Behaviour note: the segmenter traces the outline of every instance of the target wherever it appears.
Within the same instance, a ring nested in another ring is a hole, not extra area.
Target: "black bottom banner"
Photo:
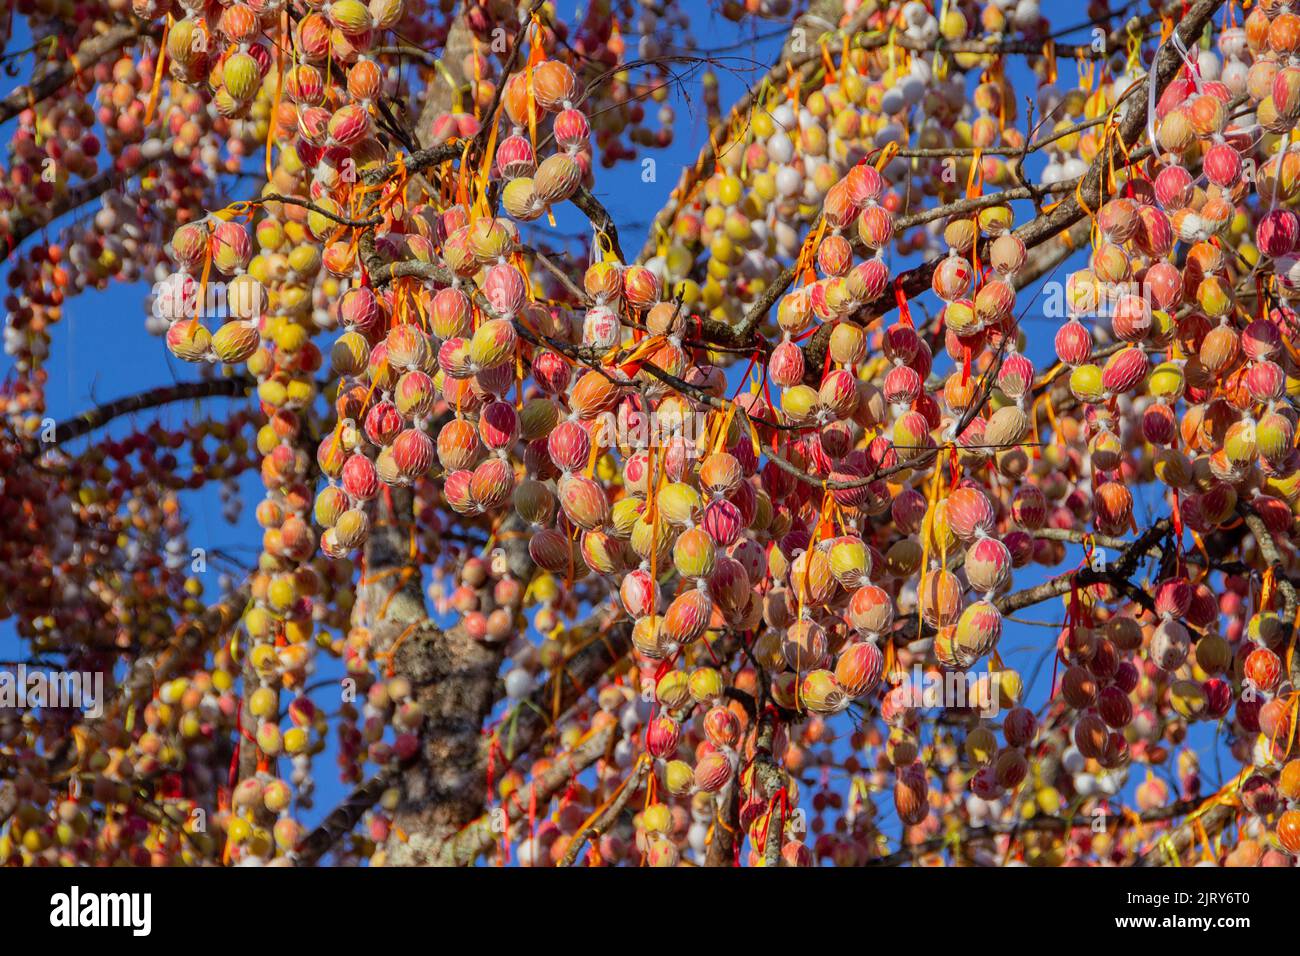
[[[478,868],[453,872],[349,868],[290,871],[279,869],[12,869],[0,874],[8,902],[7,922],[18,934],[101,940],[132,945],[162,943],[174,954],[224,938],[233,943],[297,943],[323,932],[333,947],[445,930],[490,943],[523,930],[549,937],[552,945],[600,931],[637,936],[657,919],[675,927],[731,925],[746,936],[760,925],[764,945],[773,943],[770,932],[790,928],[792,943],[825,942],[822,934],[843,924],[848,940],[868,940],[877,928],[964,936],[979,920],[1006,919],[1001,932],[1024,928],[1046,939],[1103,932],[1152,939],[1164,933],[1199,933],[1218,942],[1259,930],[1278,932],[1294,923],[1296,884],[1285,873],[1270,869],[1178,868],[1150,869],[1012,869],[946,869],[727,871],[699,869],[662,873],[647,869],[608,872]]]

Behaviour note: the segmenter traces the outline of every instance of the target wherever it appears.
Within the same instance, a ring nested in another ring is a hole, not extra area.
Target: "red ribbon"
[[[894,287],[895,297],[900,313],[900,321],[904,322],[908,327],[915,328],[910,312],[907,297],[903,289],[903,281],[901,275],[894,280]]]

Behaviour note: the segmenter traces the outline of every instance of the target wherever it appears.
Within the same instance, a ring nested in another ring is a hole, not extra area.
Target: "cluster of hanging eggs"
[[[440,465],[443,497],[454,512],[470,515],[498,510],[510,501],[516,478],[511,457],[520,438],[531,440],[543,435],[556,418],[552,403],[542,400],[517,407],[505,398],[519,380],[517,320],[567,341],[569,319],[536,305],[528,297],[528,278],[511,259],[518,251],[518,232],[508,219],[482,219],[471,224],[465,208],[456,205],[440,216],[421,206],[409,216],[442,238],[442,257],[452,273],[452,284],[433,292],[417,280],[399,280],[378,293],[365,283],[347,290],[339,301],[338,319],[344,330],[331,350],[333,371],[343,379],[335,405],[339,424],[319,445],[317,461],[330,484],[317,498],[316,514],[327,554],[344,553],[365,543],[370,526],[365,506],[385,487],[416,485]],[[401,240],[433,254],[426,237],[412,231]],[[435,411],[449,409],[435,431]]]
[[[828,70],[824,86],[810,92],[802,102],[785,102],[756,110],[734,142],[724,143],[718,150],[716,171],[701,185],[701,195],[679,209],[652,264],[672,287],[684,282],[690,304],[698,300],[719,320],[733,320],[763,292],[777,270],[776,257],[793,257],[798,249],[799,224],[811,222],[828,187],[861,157],[907,139],[906,130],[919,128],[918,145],[935,150],[998,143],[1014,149],[1023,138],[1007,121],[1015,118],[1016,104],[1005,80],[980,83],[972,104],[961,72],[986,62],[979,54],[957,54],[941,73],[938,62],[900,50],[865,50],[851,47],[836,73]],[[949,164],[938,161],[909,170],[907,160],[894,156],[882,169],[894,181],[909,175],[911,187],[932,195],[947,195],[958,186]],[[919,2],[900,10],[885,11],[869,18],[883,30],[894,24],[913,37],[939,34],[939,20]],[[1004,183],[1011,175],[1007,162],[995,156],[984,156],[979,167],[984,181]],[[952,9],[946,15],[945,37],[960,38],[967,30],[964,14]],[[901,250],[927,249],[933,235],[922,229],[898,244]],[[699,248],[706,252],[706,280],[699,287],[688,277]],[[899,198],[889,191],[881,200],[888,209],[897,209]]]
[[[1146,350],[1167,346],[1177,331],[1169,313],[1182,293],[1180,272],[1167,258],[1173,249],[1174,237],[1168,216],[1154,202],[1150,191],[1125,189],[1132,194],[1109,200],[1097,214],[1101,241],[1092,254],[1089,268],[1070,275],[1064,288],[1069,319],[1055,334],[1056,356],[1071,369],[1068,388],[1075,399],[1087,406],[1086,422],[1093,475],[1094,515],[1098,531],[1111,535],[1129,529],[1133,498],[1118,473],[1125,460],[1117,413],[1119,397],[1131,398],[1147,379],[1150,366]],[[1111,334],[1121,347],[1111,351],[1103,366],[1092,362],[1092,334],[1079,317],[1109,316]],[[1176,401],[1182,382],[1176,365],[1167,370],[1177,379],[1170,397]],[[1148,417],[1160,413],[1147,410]]]
[[[991,457],[1001,475],[1015,480],[1027,469],[1027,458],[1021,445],[1031,428],[1028,404],[1036,376],[1032,362],[1019,351],[1014,278],[1028,256],[1024,241],[1012,231],[1011,210],[1004,206],[988,206],[972,217],[951,220],[942,232],[949,251],[932,272],[931,288],[944,303],[945,350],[956,364],[940,391],[946,416],[945,437],[955,441],[962,459],[978,466]],[[978,370],[987,354],[995,366],[993,411],[986,417],[972,411],[985,390]],[[924,439],[917,422],[895,441],[910,436],[913,446]],[[974,257],[980,243],[987,243],[987,262],[977,271]]]
[[[866,341],[861,327],[842,320],[857,303],[875,298],[888,286],[888,272],[878,257],[850,269],[851,247],[836,231],[820,242],[816,261],[826,277],[786,297],[778,310],[778,323],[787,334],[768,362],[771,380],[784,388],[780,409],[791,422],[816,422],[820,434],[806,442],[811,473],[847,484],[831,492],[838,506],[870,515],[889,509],[907,537],[893,543],[883,557],[852,535],[824,542],[793,558],[784,603],[768,602],[769,623],[787,632],[786,665],[803,679],[774,693],[819,712],[834,712],[873,687],[879,677],[879,653],[873,644],[891,623],[895,607],[891,595],[870,581],[873,567],[901,582],[921,571],[920,600],[926,622],[939,629],[938,654],[948,666],[968,667],[993,649],[1001,629],[1001,617],[991,602],[992,594],[1009,584],[1013,558],[1007,546],[992,536],[997,516],[986,494],[973,482],[928,509],[924,497],[909,488],[892,498],[885,480],[869,481],[885,467],[897,472],[934,446],[933,433],[942,426],[942,410],[925,388],[932,361],[929,348],[913,327],[901,320],[884,332],[883,347],[887,368],[880,389],[852,374],[865,359]],[[975,384],[969,368],[990,339],[1013,334],[1014,290],[1008,279],[1025,261],[1025,245],[1009,231],[1009,210],[997,207],[987,210],[981,223],[995,238],[992,257],[998,277],[982,281],[975,299],[967,298],[974,284],[972,264],[957,252],[969,252],[981,232],[978,223],[961,219],[945,230],[955,247],[935,273],[934,285],[950,312],[948,351],[966,361],[943,389],[951,426],[975,401]],[[1008,402],[987,421],[974,417],[961,436],[963,447],[980,461],[988,444],[1013,452],[1030,427],[1023,402],[1034,380],[1033,366],[1013,348],[1000,367],[998,385]],[[871,231],[888,223],[872,221],[879,174],[870,166],[857,166],[829,192],[824,213],[833,230],[857,219],[860,238],[879,250],[887,240]],[[793,339],[817,318],[834,323],[819,390],[804,384],[803,354]],[[987,598],[963,610],[958,579],[941,567],[922,568],[925,553],[955,556],[962,542],[970,547],[965,557],[970,582]],[[826,639],[826,628],[808,615],[808,607],[841,607],[847,598],[843,621],[860,640]],[[892,415],[892,440],[880,434],[859,450],[852,423],[864,428],[886,424]],[[1025,563],[1033,549],[1018,539],[1016,563]],[[1043,523],[1042,514],[1024,520],[1027,527]],[[810,590],[804,603],[794,598]]]
[[[1061,114],[1052,127],[1053,140],[1044,147],[1048,160],[1038,180],[1044,186],[1076,180],[1087,172],[1088,162],[1084,157],[1083,149],[1088,131],[1073,130],[1082,120],[1096,118],[1088,115],[1109,101],[1088,95],[1081,89],[1071,89],[1063,93],[1053,84],[1044,84],[1039,88],[1038,101],[1039,109],[1046,115]],[[1089,139],[1086,145],[1090,151],[1095,150],[1095,144]]]
[[[313,666],[315,621],[325,621],[333,590],[322,585],[322,577],[309,564],[317,549],[317,533],[311,526],[310,452],[303,445],[306,416],[316,396],[315,377],[324,360],[313,338],[323,317],[313,298],[313,289],[337,294],[337,280],[323,270],[321,248],[313,241],[303,208],[288,205],[270,208],[254,229],[257,250],[245,270],[226,286],[228,305],[231,289],[248,279],[248,295],[258,295],[247,319],[232,318],[212,336],[212,352],[223,362],[245,361],[257,384],[256,392],[268,422],[258,431],[256,449],[262,456],[262,478],[266,493],[256,512],[263,534],[259,567],[266,575],[264,589],[254,582],[253,606],[245,616],[245,626],[254,641],[255,666],[264,681],[285,683],[286,677],[306,672]],[[271,176],[293,194],[305,189],[306,171],[293,163],[296,154],[290,149],[281,153]],[[296,753],[295,781],[304,793],[309,786],[309,753]],[[278,633],[296,637],[283,647],[276,647],[271,638]],[[245,235],[241,224],[225,223],[240,230],[230,235]]]
[[[688,10],[677,0],[662,2],[638,1],[634,21],[636,45],[629,44],[609,6],[604,0],[588,5],[582,22],[573,28],[560,21],[543,31],[547,47],[555,49],[550,40],[552,30],[556,40],[575,54],[574,65],[583,81],[594,84],[585,101],[601,166],[607,168],[638,156],[637,147],[667,147],[673,143],[675,111],[669,102],[672,68],[665,55],[674,50],[694,50],[697,42],[690,29],[694,11]],[[615,72],[610,68],[633,61],[633,55],[645,72],[639,76],[631,70]],[[648,124],[652,114],[659,125],[655,129]],[[707,90],[708,78],[701,78]],[[652,113],[651,104],[659,104]]]
[[[742,760],[743,740],[750,723],[743,709],[726,697],[723,675],[714,667],[672,668],[651,679],[655,710],[644,722],[645,749],[652,757],[663,762],[661,772],[666,791],[677,797],[691,797],[692,815],[703,824],[713,818],[712,797],[734,780]],[[647,842],[652,863],[672,865],[659,857],[675,860],[679,852],[676,843],[661,839],[665,832],[657,814],[669,808],[662,804],[652,807],[638,827],[638,840]],[[700,852],[699,831],[688,834],[688,842]],[[683,754],[690,754],[695,762],[685,759]]]
[[[749,604],[751,575],[728,552],[754,517],[756,498],[739,459],[725,450],[701,459],[696,428],[700,417],[685,400],[638,366],[648,363],[671,375],[694,378],[697,386],[716,393],[721,384],[716,374],[687,369],[689,358],[681,342],[682,321],[674,304],[658,302],[657,284],[649,270],[607,262],[592,264],[585,278],[586,291],[596,301],[583,323],[583,342],[603,350],[610,347],[609,325],[622,308],[643,319],[650,335],[618,369],[584,371],[580,376],[559,354],[545,349],[535,355],[534,371],[547,408],[545,427],[524,453],[528,474],[515,495],[515,511],[535,529],[529,552],[539,566],[557,574],[624,574],[619,588],[625,608],[634,621],[633,642],[641,653],[656,662],[698,639],[710,625],[714,605],[736,612]],[[611,503],[600,478],[613,478],[612,461],[601,454],[602,447],[618,448],[623,456],[622,496]],[[693,588],[682,592],[664,611],[659,578],[673,570]],[[732,425],[723,437],[738,444],[738,428]],[[635,395],[611,375],[638,386]],[[750,475],[757,463],[751,451],[747,458]]]
[[[866,334],[855,324],[843,321],[861,306],[879,298],[889,286],[889,272],[882,255],[893,234],[892,214],[879,201],[887,185],[876,167],[863,163],[855,166],[827,191],[822,210],[824,234],[808,238],[816,243],[814,260],[821,277],[786,294],[778,303],[777,322],[782,338],[768,358],[768,372],[773,383],[783,388],[782,410],[796,422],[816,418],[825,423],[835,416],[806,392],[803,383],[806,372],[804,354],[796,341],[818,322],[834,324],[828,355],[842,366],[855,367],[867,358]],[[853,244],[843,231],[852,229],[861,243],[876,254],[855,266]]]
[[[1114,339],[1127,346],[1112,352],[1103,368],[1088,361],[1092,341],[1082,324],[1072,320],[1057,333],[1057,356],[1073,368],[1069,384],[1074,397],[1087,404],[1092,465],[1103,473],[1119,467],[1124,449],[1115,428],[1113,399],[1132,394],[1145,382],[1150,400],[1142,410],[1142,435],[1155,449],[1156,476],[1173,488],[1184,490],[1183,519],[1194,530],[1202,532],[1234,519],[1240,485],[1259,466],[1277,474],[1290,454],[1294,423],[1290,410],[1279,411],[1291,362],[1282,353],[1280,331],[1263,310],[1243,333],[1236,330],[1238,270],[1219,242],[1241,233],[1246,219],[1239,207],[1255,183],[1270,208],[1257,223],[1255,248],[1245,252],[1275,258],[1280,287],[1284,288],[1297,233],[1297,218],[1270,198],[1283,153],[1254,170],[1254,136],[1231,123],[1231,87],[1189,68],[1166,87],[1157,107],[1156,143],[1160,153],[1149,166],[1150,174],[1131,178],[1121,194],[1102,207],[1097,220],[1102,239],[1087,270],[1073,275],[1065,293],[1071,312],[1107,315]],[[1123,484],[1112,479],[1094,489],[1098,530],[1120,531],[1130,525],[1132,498]],[[1285,77],[1266,52],[1248,70],[1261,83],[1281,75],[1279,93],[1285,90]],[[1220,46],[1231,62],[1239,62],[1249,46],[1238,28]],[[1167,361],[1150,370],[1145,352],[1172,347],[1189,356],[1185,361]],[[1179,242],[1189,245],[1182,270],[1173,263],[1174,247]],[[1202,188],[1187,167],[1199,160],[1207,184]],[[1184,397],[1187,413],[1178,417],[1173,408]]]
[[[234,1],[208,9],[198,8],[170,26],[167,43],[172,78],[194,86],[206,80],[216,110],[223,116],[245,116],[276,63],[275,52],[262,38],[279,34],[283,5],[278,3],[252,5]],[[323,64],[329,59],[342,64],[353,64],[371,49],[380,33],[396,24],[402,13],[402,0],[377,0],[368,6],[359,0],[338,0],[320,10],[312,10],[295,22],[292,37],[280,37],[279,43],[292,43],[297,57],[309,64]],[[345,113],[334,125],[347,126],[351,122]]]
[[[320,750],[327,725],[305,695],[305,678],[313,672],[320,644],[315,640],[317,625],[340,623],[337,609],[348,607],[351,564],[313,562],[318,542],[312,519],[311,454],[304,441],[323,357],[313,338],[327,316],[315,294],[338,294],[338,278],[326,269],[305,208],[284,204],[267,205],[251,236],[243,223],[218,217],[193,224],[193,230],[178,231],[172,249],[190,286],[223,277],[228,320],[211,335],[206,357],[229,363],[245,362],[266,420],[255,438],[265,493],[255,512],[263,535],[248,606],[241,621],[250,639],[249,661],[261,685],[256,738],[262,752],[288,755],[293,767],[289,781],[260,780],[270,802],[256,800],[255,777],[247,781],[249,804],[231,815],[227,833],[233,855],[266,859],[292,846],[292,833],[266,833],[258,806],[269,807],[291,789],[300,806],[309,807],[314,786],[311,770],[312,754]],[[279,152],[270,180],[291,196],[306,192],[308,175],[293,146]],[[187,330],[205,328],[197,317],[177,319],[168,333],[168,345],[203,337]],[[269,688],[282,688],[294,696],[284,707]],[[293,822],[282,814],[278,830]],[[286,716],[292,725],[280,729]]]
[[[902,126],[873,106],[880,102],[883,65],[876,51],[852,50],[834,78],[799,101],[772,102],[754,111],[752,119],[717,149],[716,168],[665,229],[661,251],[647,262],[671,288],[683,287],[688,305],[703,307],[713,319],[734,322],[761,296],[780,270],[780,259],[794,259],[799,252],[801,228],[813,223],[830,189],[865,156],[903,138]],[[900,201],[892,191],[882,191],[875,198],[885,219]],[[905,160],[886,158],[883,173],[897,178],[906,172]],[[698,284],[689,277],[700,251],[705,255],[705,279]],[[903,111],[922,94],[925,85],[916,85],[913,99],[904,98],[895,108]]]
[[[77,179],[89,179],[99,171],[99,160],[106,158],[120,169],[139,169],[145,130],[142,120],[149,91],[143,72],[152,68],[153,60],[146,55],[138,66],[130,57],[106,58],[92,65],[82,64],[75,82],[61,85],[35,98],[17,114],[18,122],[11,139],[9,153],[0,176],[0,231],[10,234],[23,222],[47,220],[51,203],[63,198]],[[37,55],[51,62],[72,56],[81,44],[96,39],[90,21],[75,26],[57,18],[47,22],[41,10],[26,12]],[[103,102],[110,92],[115,102]]]
[[[56,241],[32,247],[28,257],[18,259],[10,281],[18,304],[6,314],[6,350],[24,368],[47,353],[49,326],[60,319],[62,300],[90,288],[102,288],[111,280],[137,281],[168,262],[162,245],[153,236],[166,235],[198,205],[215,173],[215,124],[202,115],[180,123],[185,111],[200,113],[194,93],[160,101],[160,120],[176,137],[169,149],[157,129],[144,125],[154,60],[146,56],[139,63],[126,56],[94,65],[96,107],[76,86],[68,86],[20,113],[13,143],[13,164],[0,191],[0,232],[10,233],[46,220],[77,179],[100,174],[98,162],[103,157],[126,178],[139,173],[138,187],[112,186],[103,192],[94,216],[66,227]]]
[[[1023,444],[1032,429],[1028,405],[1035,379],[1034,365],[1018,348],[1014,277],[1026,259],[1025,243],[1011,230],[1010,210],[996,205],[981,211],[976,218],[952,220],[943,231],[950,251],[933,272],[932,289],[944,301],[945,349],[956,365],[940,389],[946,420],[941,435],[955,443],[951,455],[976,467],[991,459],[1000,475],[1019,483],[1008,515],[1016,526],[997,538],[998,509],[986,488],[972,479],[962,479],[944,498],[928,502],[914,489],[894,501],[894,515],[901,525],[920,537],[910,543],[911,559],[921,573],[918,601],[921,618],[937,629],[934,654],[945,666],[966,669],[994,649],[1001,631],[1001,617],[993,597],[1010,586],[1013,569],[1028,562],[1034,553],[1029,532],[1045,524],[1047,504],[1040,490],[1019,480],[1030,465]],[[907,418],[918,413],[909,410],[895,424],[895,444],[924,445],[921,421]],[[971,412],[985,390],[978,369],[988,352],[994,410],[986,417]],[[981,598],[962,608],[960,581],[945,565],[959,555],[967,582]],[[987,269],[978,273],[969,259],[985,233],[989,236]],[[892,398],[893,387],[886,377],[886,398]],[[941,452],[936,468],[945,467]]]
[[[1033,711],[1023,705],[1016,705],[1004,714],[1001,728],[1004,744],[999,746],[994,728],[981,724],[967,733],[962,745],[968,766],[974,770],[969,786],[969,794],[966,804],[973,825],[980,825],[988,814],[989,804],[1002,799],[1016,790],[1029,774],[1031,753],[1039,730],[1038,721]],[[1020,688],[1003,688],[1009,671],[1001,671],[998,687],[981,693],[998,694],[1010,689],[1012,701]],[[1001,705],[1002,701],[984,697],[995,705]]]
[[[1235,94],[1244,95],[1254,108],[1254,118],[1265,132],[1258,149],[1266,156],[1256,170],[1252,159],[1240,178],[1254,181],[1263,214],[1256,227],[1258,254],[1272,261],[1280,295],[1288,299],[1300,298],[1300,239],[1293,210],[1297,196],[1295,185],[1300,166],[1300,156],[1290,145],[1290,133],[1300,116],[1300,70],[1293,61],[1300,44],[1300,18],[1283,6],[1274,4],[1253,8],[1243,27],[1227,27],[1220,36],[1220,49],[1229,60],[1222,77]],[[1252,140],[1247,140],[1238,147],[1248,154]]]
[[[971,151],[999,147],[1003,152],[1022,148],[1025,135],[1015,126],[1019,98],[994,57],[978,52],[954,52],[931,57],[915,56],[885,72],[881,108],[889,114],[908,112],[906,130],[917,130],[916,147],[927,150],[929,157],[912,160],[911,187],[944,203],[959,200],[969,180],[1002,187],[1015,181],[1012,167],[1005,155],[983,152],[976,158]],[[897,22],[902,34],[927,48],[941,38],[946,41],[978,40],[982,35],[1011,33],[1018,27],[1031,33],[1041,23],[1036,2],[1022,3],[1023,13],[1012,2],[982,5],[978,21],[951,4],[934,13],[917,1],[901,7]],[[1068,126],[1073,115],[1082,114],[1083,95],[1073,95],[1058,109],[1061,98],[1053,83],[1040,84],[1041,112],[1062,117],[1057,125]],[[939,255],[944,251],[938,229],[929,225],[909,236],[899,235],[899,249]],[[1054,155],[1041,180],[1046,184],[1059,171]],[[971,90],[968,83],[969,71],[981,69],[980,80]],[[1087,165],[1076,159],[1080,169],[1067,175],[1080,175]],[[1030,61],[1034,70],[1045,70],[1041,61]]]
[[[501,197],[503,207],[513,218],[530,223],[548,213],[551,207],[573,197],[591,173],[592,157],[590,124],[586,114],[574,105],[579,99],[579,83],[571,68],[560,60],[544,59],[511,76],[506,83],[503,98],[504,109],[511,126],[510,134],[498,144],[494,160],[496,169],[503,182]],[[549,118],[556,149],[539,162],[536,153],[537,131],[540,123]]]

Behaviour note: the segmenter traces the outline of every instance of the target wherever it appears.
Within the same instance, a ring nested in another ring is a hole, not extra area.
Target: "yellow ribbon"
[[[156,67],[144,120],[145,127],[150,125],[154,117],[159,97],[162,76],[167,54],[167,44],[169,33],[173,23],[173,16],[168,14],[159,46],[158,60]]]

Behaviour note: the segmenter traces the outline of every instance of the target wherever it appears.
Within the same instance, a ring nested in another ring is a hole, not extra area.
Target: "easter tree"
[[[597,0],[570,21],[544,0],[9,0],[4,62],[15,83],[0,104],[12,132],[0,197],[7,263],[0,565],[4,612],[32,666],[107,675],[102,715],[51,706],[0,710],[0,858],[9,864],[734,865],[1291,865],[1300,848],[1300,762],[1292,758],[1297,704],[1296,420],[1300,202],[1300,19],[1289,0],[1091,1],[1083,15],[1033,1],[726,0],[718,12],[772,54],[732,105],[720,101],[734,46],[701,47],[690,26],[713,13],[683,0]],[[71,298],[119,282],[152,284],[145,320],[165,351],[198,371],[59,421],[48,414],[46,366]],[[711,133],[653,217],[639,250],[602,200],[602,180],[621,164],[650,171],[674,141],[673,90],[702,103]],[[194,567],[187,508],[215,487],[233,518],[259,476],[257,557],[211,593]],[[1058,617],[1035,635],[1051,686],[1038,696],[999,639],[1022,610]],[[332,746],[346,797],[318,808],[315,779]],[[1020,323],[1031,311],[1054,319],[1052,348],[1034,349]],[[204,409],[182,429],[164,426],[161,411],[183,401]],[[1234,765],[1210,788],[1199,766],[1207,752]],[[555,216],[590,234],[579,255],[564,241]]]

